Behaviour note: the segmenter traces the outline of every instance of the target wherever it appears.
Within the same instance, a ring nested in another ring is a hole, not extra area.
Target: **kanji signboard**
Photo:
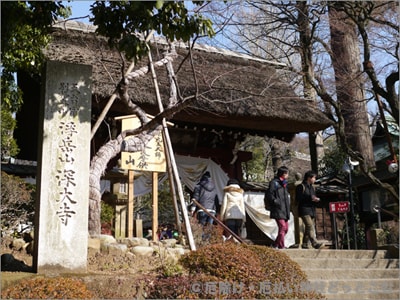
[[[164,147],[163,137],[161,133],[153,137],[142,151],[134,152],[129,152],[121,151],[121,169],[143,171],[162,172],[166,172],[166,161]],[[122,131],[137,128],[141,125],[139,119],[135,116],[126,116],[121,118],[122,120]]]
[[[345,213],[350,211],[350,203],[347,201],[343,201],[341,202],[330,202],[329,205],[329,209],[330,213]]]

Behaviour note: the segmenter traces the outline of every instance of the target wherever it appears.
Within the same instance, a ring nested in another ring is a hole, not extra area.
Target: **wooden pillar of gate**
[[[133,237],[134,227],[134,171],[132,170],[128,170],[128,200],[127,221],[127,235],[128,239]]]
[[[158,241],[158,172],[152,172],[152,203],[153,213],[152,232],[153,230],[152,239],[154,241]]]

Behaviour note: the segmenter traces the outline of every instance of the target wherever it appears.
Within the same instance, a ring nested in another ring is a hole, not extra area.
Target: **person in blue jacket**
[[[199,182],[195,187],[193,192],[192,199],[194,199],[202,205],[206,209],[209,214],[216,215],[217,211],[217,205],[219,205],[219,201],[216,187],[214,183],[211,178],[210,172],[206,171],[202,176]],[[213,224],[213,218],[204,212],[202,208],[198,207],[194,204],[191,208],[191,215],[193,216],[196,210],[196,215],[199,222],[201,224],[205,227]],[[210,235],[208,231],[208,233],[203,236],[203,239],[208,239]]]

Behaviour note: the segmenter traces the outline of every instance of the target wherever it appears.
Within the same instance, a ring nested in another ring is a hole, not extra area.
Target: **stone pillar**
[[[143,238],[143,226],[142,219],[135,219],[135,236],[139,238]]]
[[[74,272],[86,272],[87,268],[89,184],[90,148],[91,114],[91,82],[92,66],[49,61],[46,65],[43,83],[39,132],[38,171],[37,197],[35,216],[35,248],[33,260],[33,266],[37,273],[55,272],[59,273]]]

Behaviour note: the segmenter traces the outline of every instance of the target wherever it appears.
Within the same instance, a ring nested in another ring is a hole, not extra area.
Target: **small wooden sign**
[[[134,152],[121,152],[121,169],[140,171],[162,172],[166,172],[166,162],[164,144],[162,133],[161,131],[160,133],[150,140],[142,151]],[[122,120],[122,131],[130,129],[130,130],[135,129],[141,126],[140,120],[135,115],[128,116],[117,118]]]

